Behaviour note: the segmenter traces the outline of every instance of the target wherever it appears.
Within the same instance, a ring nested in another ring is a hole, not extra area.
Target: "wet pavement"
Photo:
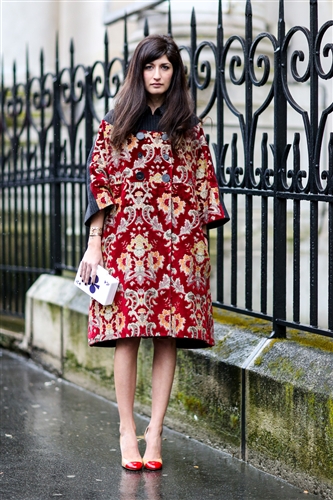
[[[230,500],[271,500],[318,499],[318,496],[308,494],[227,455],[168,429],[164,431],[163,452],[164,468],[157,472],[128,472],[121,468],[120,461],[117,408],[115,404],[55,377],[38,367],[32,361],[0,349],[1,417],[0,500],[44,500],[57,498],[71,500],[205,500],[213,499]],[[143,434],[148,420],[137,415],[137,430],[139,435]],[[144,442],[140,440],[140,447],[143,451]]]

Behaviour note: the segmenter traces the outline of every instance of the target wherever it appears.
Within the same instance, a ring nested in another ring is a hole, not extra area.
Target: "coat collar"
[[[146,115],[155,116],[155,115],[159,116],[163,116],[163,113],[164,115],[166,109],[166,105],[164,104],[158,108],[157,107],[153,115],[151,109],[148,105],[147,105],[142,116],[148,116]]]
[[[151,108],[147,105],[144,110],[137,122],[134,133],[136,134],[138,131],[143,130],[156,131],[160,131],[159,123],[160,123],[162,117],[166,110],[166,106],[163,105],[155,110],[154,114],[152,114]]]

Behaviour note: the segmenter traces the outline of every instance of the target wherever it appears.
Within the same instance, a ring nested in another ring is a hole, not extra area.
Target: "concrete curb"
[[[333,499],[333,344],[311,335],[298,334],[287,340],[268,339],[268,330],[254,319],[251,328],[237,325],[238,318],[227,317],[228,323],[216,323],[216,346],[209,350],[179,350],[176,375],[166,422],[170,426],[249,462],[258,468],[278,476],[297,486],[328,499]],[[27,294],[25,334],[20,347],[49,369],[55,370],[65,378],[114,401],[113,382],[113,350],[88,348],[86,340],[88,297],[75,287],[72,281],[66,278],[44,275],[36,281]],[[149,415],[151,388],[149,382],[151,369],[152,343],[148,340],[141,343],[138,368],[137,410]]]

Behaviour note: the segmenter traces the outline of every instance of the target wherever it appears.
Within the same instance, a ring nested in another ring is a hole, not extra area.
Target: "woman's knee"
[[[176,350],[176,339],[171,337],[155,337],[153,340],[153,344],[155,349],[171,350],[172,351]]]
[[[133,352],[138,350],[140,343],[141,338],[126,338],[124,339],[118,339],[116,342],[116,350],[121,351]]]

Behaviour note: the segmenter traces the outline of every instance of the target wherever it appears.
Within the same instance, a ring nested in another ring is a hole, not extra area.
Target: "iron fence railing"
[[[200,118],[213,117],[210,133],[220,187],[231,215],[231,223],[211,235],[211,246],[214,274],[214,306],[264,319],[272,323],[273,336],[284,337],[288,327],[333,337],[333,163],[332,102],[325,100],[325,82],[333,79],[332,19],[318,27],[318,1],[309,0],[310,27],[295,26],[285,33],[284,2],[280,0],[276,34],[262,32],[253,37],[252,4],[247,0],[244,21],[244,36],[234,35],[225,40],[221,0],[219,5],[215,39],[197,42],[196,11],[192,11],[190,44],[182,47],[191,92]],[[108,35],[104,41],[104,59],[87,66],[76,64],[73,43],[70,48],[70,66],[60,68],[57,48],[54,72],[44,72],[44,61],[41,53],[39,76],[31,76],[27,57],[25,82],[17,82],[15,64],[12,83],[7,86],[2,71],[1,88],[1,265],[1,313],[24,316],[24,299],[27,289],[41,273],[58,274],[76,269],[85,246],[86,234],[82,221],[85,208],[85,163],[99,121],[108,110],[124,79],[129,58],[126,15],[122,57],[110,57]],[[166,32],[173,35],[170,4]],[[146,21],[144,35],[150,30]]]

